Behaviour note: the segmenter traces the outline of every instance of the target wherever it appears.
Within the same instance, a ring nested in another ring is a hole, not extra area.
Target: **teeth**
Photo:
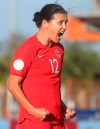
[[[63,32],[61,32],[58,34],[59,36],[63,35]]]

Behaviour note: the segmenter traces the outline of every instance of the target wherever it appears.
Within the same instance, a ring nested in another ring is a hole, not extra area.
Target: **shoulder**
[[[22,43],[17,49],[16,52],[27,51],[25,52],[29,51],[33,51],[33,49],[34,49],[36,45],[35,40],[35,36],[34,35],[30,37],[23,42]]]
[[[35,45],[35,41],[34,43],[35,39],[34,37],[36,36],[31,36],[33,37],[30,37],[23,42],[19,47],[20,49],[20,47],[23,48],[27,49],[30,48]]]

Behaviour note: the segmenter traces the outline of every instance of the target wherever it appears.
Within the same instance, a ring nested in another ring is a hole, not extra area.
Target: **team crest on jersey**
[[[55,50],[55,54],[59,57],[61,58],[61,56],[62,56],[60,51],[59,50]]]

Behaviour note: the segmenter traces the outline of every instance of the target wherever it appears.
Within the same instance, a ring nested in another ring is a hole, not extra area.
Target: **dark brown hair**
[[[48,4],[46,5],[42,8],[40,12],[36,12],[34,15],[33,21],[35,22],[37,27],[40,28],[42,23],[42,19],[43,21],[44,19],[48,21],[50,21],[53,17],[54,14],[61,13],[67,14],[67,13],[66,9],[65,11],[63,7],[57,4]]]

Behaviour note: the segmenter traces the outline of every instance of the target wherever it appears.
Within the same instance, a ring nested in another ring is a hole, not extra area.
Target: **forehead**
[[[54,19],[58,19],[61,20],[59,19],[63,20],[61,19],[66,20],[68,19],[68,15],[65,13],[57,13],[53,15],[52,20]]]

